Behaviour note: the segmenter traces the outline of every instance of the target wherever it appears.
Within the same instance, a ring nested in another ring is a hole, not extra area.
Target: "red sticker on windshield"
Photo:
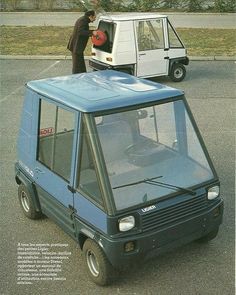
[[[54,133],[54,128],[52,127],[48,127],[46,128],[40,129],[40,137],[46,136],[50,135]]]

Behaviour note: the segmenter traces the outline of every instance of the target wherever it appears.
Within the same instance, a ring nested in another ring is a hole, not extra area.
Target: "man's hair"
[[[95,16],[95,11],[93,10],[89,10],[85,12],[85,16],[89,17],[90,16]]]

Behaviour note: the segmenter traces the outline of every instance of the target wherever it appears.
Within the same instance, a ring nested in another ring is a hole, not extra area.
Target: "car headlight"
[[[207,196],[208,200],[212,200],[219,196],[220,191],[220,187],[217,185],[215,186],[214,186],[208,189],[208,193]]]
[[[135,224],[135,220],[134,216],[126,216],[128,217],[121,218],[119,221],[119,230],[123,232],[126,231],[130,230],[130,229],[134,228]]]

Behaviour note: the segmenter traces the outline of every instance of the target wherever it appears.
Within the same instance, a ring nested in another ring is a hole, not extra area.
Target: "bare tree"
[[[48,9],[52,10],[54,7],[54,3],[55,5],[56,0],[45,0],[45,2],[47,9]]]
[[[41,9],[43,4],[43,0],[33,0],[34,6],[34,7],[36,10],[40,10]]]
[[[21,1],[22,0],[5,0],[4,3],[5,5],[10,7],[11,9],[16,10],[18,7],[19,9],[19,5]]]

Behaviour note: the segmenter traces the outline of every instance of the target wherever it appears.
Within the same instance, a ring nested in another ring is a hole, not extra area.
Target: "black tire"
[[[83,251],[84,253],[87,270],[88,273],[93,282],[94,282],[98,285],[103,286],[108,285],[111,281],[114,271],[113,267],[112,267],[103,251],[96,242],[88,238],[85,242],[83,246]]]
[[[31,219],[38,219],[42,217],[42,212],[40,211],[36,211],[36,209],[31,196],[26,186],[22,184],[20,184],[18,188],[18,196],[21,208],[26,216]]]
[[[218,233],[219,229],[220,228],[216,228],[216,229],[208,233],[208,234],[197,240],[197,242],[202,243],[206,243],[214,239],[214,237],[215,239]]]
[[[171,70],[169,76],[170,77],[172,81],[176,82],[180,82],[181,81],[185,78],[186,74],[186,70],[184,65],[180,63],[174,63],[171,68]]]

